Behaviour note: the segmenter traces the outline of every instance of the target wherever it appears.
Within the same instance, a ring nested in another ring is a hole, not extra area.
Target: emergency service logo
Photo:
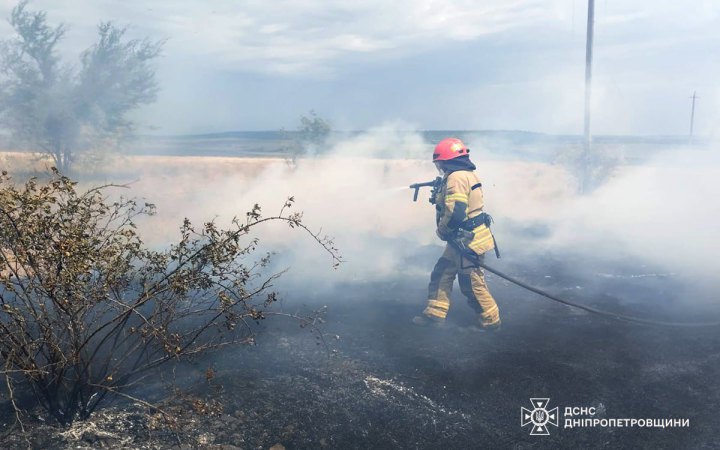
[[[558,411],[558,406],[548,411],[547,407],[550,401],[550,398],[531,398],[530,401],[533,407],[532,411],[521,406],[521,426],[524,427],[529,424],[532,424],[530,435],[549,435],[548,424],[558,427],[559,422]]]

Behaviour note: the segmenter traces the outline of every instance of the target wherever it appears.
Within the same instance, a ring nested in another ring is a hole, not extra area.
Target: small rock
[[[270,448],[269,450],[286,450],[284,446],[280,443],[277,443],[271,447]]]

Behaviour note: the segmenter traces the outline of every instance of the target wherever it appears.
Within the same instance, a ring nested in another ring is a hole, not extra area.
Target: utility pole
[[[590,120],[591,96],[592,66],[593,41],[594,33],[594,0],[588,0],[588,13],[587,26],[586,49],[585,84],[585,99],[584,122],[584,143],[583,150],[581,190],[585,193],[589,187],[590,168],[589,166],[591,147]]]
[[[691,116],[690,121],[689,143],[690,144],[692,144],[693,136],[694,118],[696,99],[700,98],[696,96],[696,91],[694,91],[692,97],[690,97],[692,100]]]

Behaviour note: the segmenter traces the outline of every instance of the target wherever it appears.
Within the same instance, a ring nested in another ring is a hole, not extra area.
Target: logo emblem
[[[521,406],[521,427],[532,424],[530,435],[549,435],[548,424],[558,427],[558,406],[548,411],[549,398],[531,398],[530,401],[533,407],[532,411]]]

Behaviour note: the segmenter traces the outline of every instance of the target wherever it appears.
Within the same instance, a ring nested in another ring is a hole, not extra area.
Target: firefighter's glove
[[[450,239],[452,238],[452,233],[447,234],[442,232],[439,228],[437,229],[436,230],[436,234],[441,240],[446,242]]]

